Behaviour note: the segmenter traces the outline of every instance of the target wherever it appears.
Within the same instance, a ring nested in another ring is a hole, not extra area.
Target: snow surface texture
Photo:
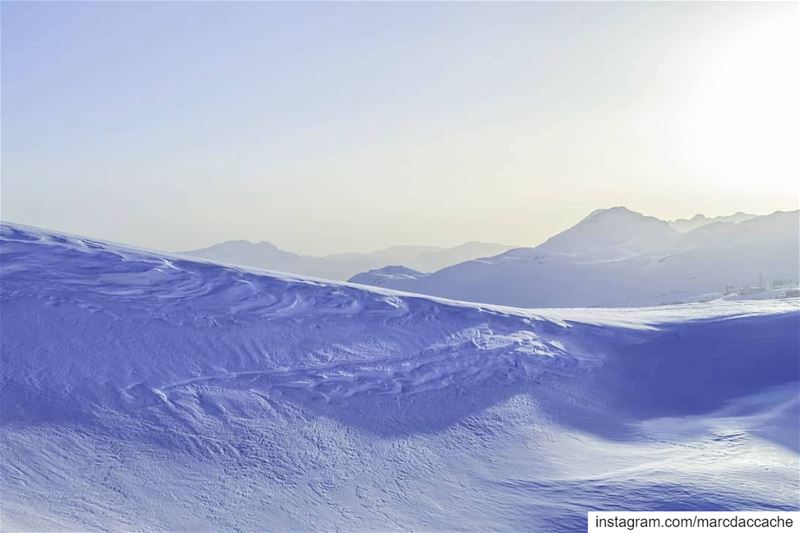
[[[492,257],[469,261],[448,267],[431,274],[412,278],[392,278],[375,271],[354,276],[351,281],[411,292],[468,301],[524,307],[609,307],[648,306],[719,299],[730,288],[754,287],[761,282],[768,285],[773,281],[787,278],[797,282],[800,269],[800,211],[781,212],[749,219],[736,215],[706,224],[684,233],[677,231],[667,222],[618,207],[595,211],[578,224],[534,248],[520,248]]]
[[[7,224],[0,229],[0,310],[2,314],[1,506],[4,530],[517,530],[550,532],[583,530],[587,510],[798,510],[799,312],[799,301],[733,302],[628,310],[528,310],[474,305],[274,275],[176,258]]]
[[[492,243],[470,242],[450,248],[423,246],[396,246],[369,253],[340,253],[320,257],[300,255],[280,249],[268,242],[254,243],[242,240],[219,243],[207,248],[180,253],[179,255],[204,259],[227,264],[264,269],[326,279],[344,281],[353,276],[364,271],[397,264],[424,272],[432,272],[459,263],[478,258],[496,255],[517,247]]]

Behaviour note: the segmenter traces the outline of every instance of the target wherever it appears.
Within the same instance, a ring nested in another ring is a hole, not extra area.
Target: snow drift
[[[43,530],[503,530],[574,531],[584,528],[587,510],[798,509],[798,407],[800,312],[797,300],[706,304],[647,309],[535,311],[459,303],[201,263],[19,226],[1,226],[0,310],[2,314],[1,509],[4,528]]]

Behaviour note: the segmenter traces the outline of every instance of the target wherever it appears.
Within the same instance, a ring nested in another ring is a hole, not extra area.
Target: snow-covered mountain
[[[354,283],[376,286],[380,287],[398,281],[402,281],[419,279],[426,276],[426,274],[412,269],[397,265],[392,265],[378,269],[371,270],[365,273],[360,273],[349,280]]]
[[[353,266],[351,262],[340,263],[336,262],[326,262],[323,258],[296,254],[288,251],[282,250],[270,242],[252,242],[245,240],[235,240],[219,243],[206,248],[176,253],[181,256],[193,257],[221,263],[317,277],[328,279],[342,279]]]
[[[554,256],[562,256],[569,260],[592,263],[625,259],[662,248],[674,239],[676,233],[667,222],[631,211],[623,207],[596,210],[573,227],[552,237],[534,249],[534,254],[543,253]],[[516,251],[517,256],[523,253],[520,249]]]
[[[494,257],[464,262],[415,279],[382,279],[382,286],[418,293],[469,301],[524,307],[605,307],[655,305],[706,300],[723,297],[727,294],[758,293],[751,288],[762,285],[768,290],[773,282],[790,280],[797,283],[800,270],[800,217],[798,211],[780,212],[736,222],[715,222],[684,233],[674,230],[669,223],[618,207],[594,212],[575,226],[536,247],[514,249]],[[373,283],[367,275],[350,278],[354,282]],[[779,294],[764,290],[761,295]]]
[[[318,257],[297,254],[283,250],[268,242],[255,243],[243,240],[223,242],[206,248],[178,253],[183,256],[195,257],[227,264],[250,267],[327,279],[344,281],[358,273],[391,265],[401,264],[409,268],[424,272],[432,272],[451,265],[476,258],[495,255],[513,248],[515,246],[480,242],[470,242],[450,248],[426,246],[395,246],[369,253],[342,253]]]
[[[0,394],[0,507],[4,529],[49,531],[122,530],[219,531],[402,530],[498,530],[564,532],[586,530],[586,510],[798,510],[798,409],[800,310],[798,301],[727,302],[646,309],[537,311],[465,304],[374,289],[274,275],[167,256],[19,226],[0,226]],[[761,228],[736,239],[759,238]]]

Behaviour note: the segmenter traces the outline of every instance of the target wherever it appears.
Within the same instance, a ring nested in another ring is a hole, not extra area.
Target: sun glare
[[[798,121],[800,114],[797,97],[800,92],[800,77],[798,73],[798,52],[799,44],[797,18],[773,18],[753,24],[734,38],[725,40],[709,54],[699,75],[698,89],[690,108],[690,122],[691,134],[688,139],[697,158],[712,179],[726,182],[724,186],[744,189],[758,187],[793,193],[798,193]]]

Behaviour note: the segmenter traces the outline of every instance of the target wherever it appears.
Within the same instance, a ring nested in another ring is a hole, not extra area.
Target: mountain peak
[[[367,272],[357,274],[351,277],[348,281],[354,283],[377,286],[382,286],[388,283],[408,282],[426,277],[427,274],[399,265],[390,265],[378,269],[374,269]]]
[[[238,239],[234,240],[228,240],[215,244],[201,250],[239,251],[264,252],[276,252],[279,250],[277,246],[267,241],[255,242],[242,239]]]
[[[553,237],[537,248],[549,252],[574,256],[593,261],[602,261],[613,260],[645,252],[657,248],[676,235],[676,231],[665,221],[633,211],[623,206],[595,210],[576,225]]]
[[[616,206],[614,207],[598,209],[593,211],[578,224],[593,220],[626,219],[648,219],[659,220],[654,217],[644,215],[641,213],[632,210],[624,206]]]

